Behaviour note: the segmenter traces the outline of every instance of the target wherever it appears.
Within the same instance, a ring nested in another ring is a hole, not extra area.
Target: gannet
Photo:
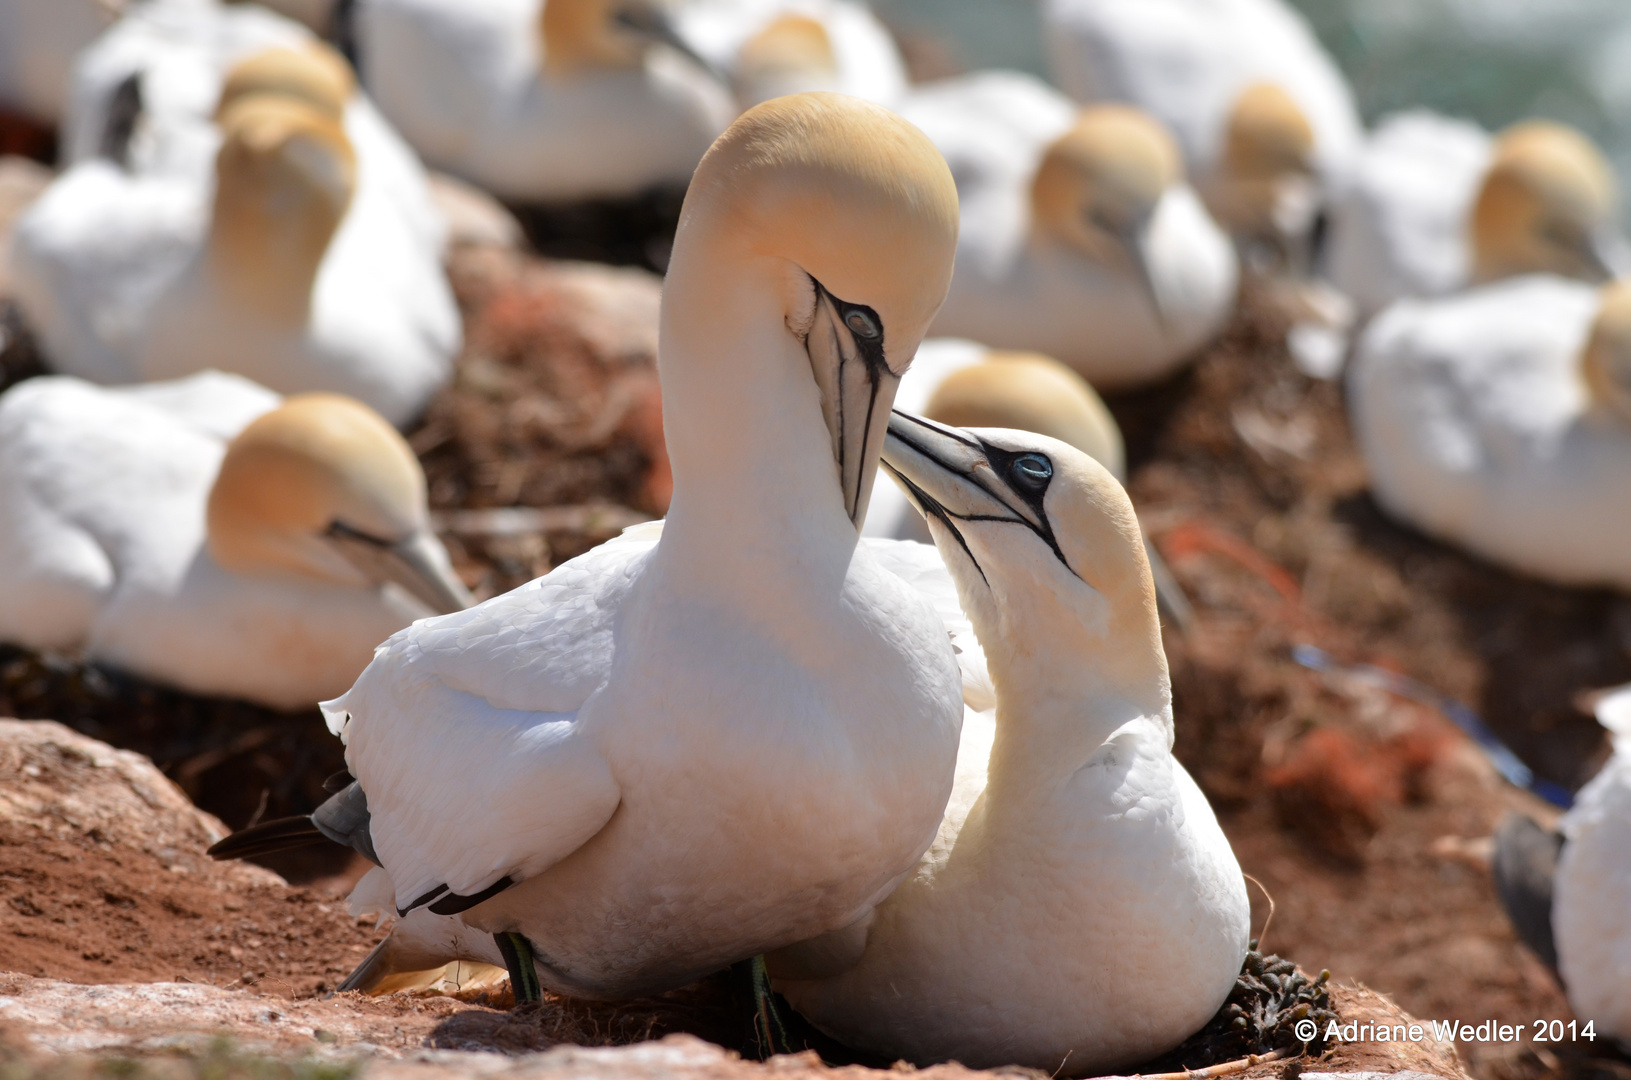
[[[393,233],[410,233],[424,249],[424,258],[441,258],[447,227],[431,196],[423,167],[401,136],[386,122],[367,94],[358,89],[347,61],[301,26],[252,4],[222,4],[207,0],[143,0],[81,55],[74,68],[71,104],[63,126],[62,157],[67,164],[108,157],[139,176],[169,173],[195,178],[211,174],[221,138],[215,118],[248,69],[259,69],[254,80],[260,90],[290,94],[328,111],[340,109],[340,119],[357,157],[357,203]]]
[[[664,527],[631,533],[460,615],[423,621],[389,639],[350,692],[324,706],[356,782],[311,816],[248,829],[214,849],[221,856],[321,834],[348,842],[383,865],[394,915],[427,909],[494,936],[519,998],[537,997],[540,986],[580,996],[617,999],[675,987],[730,963],[859,922],[910,872],[933,837],[952,786],[964,683],[944,623],[933,605],[857,540],[896,383],[946,292],[956,246],[956,191],[944,162],[921,132],[880,107],[836,94],[803,94],[764,103],[740,117],[703,159],[686,197],[663,295],[658,364],[675,491]]]
[[[1475,283],[1531,272],[1549,272],[1596,282],[1631,269],[1631,253],[1618,231],[1616,182],[1610,165],[1590,140],[1570,127],[1545,121],[1525,121],[1492,138],[1474,125],[1418,110],[1386,118],[1364,146],[1348,187],[1332,207],[1326,269],[1332,281],[1368,315],[1403,297],[1450,294]]]
[[[179,381],[111,389],[63,376],[27,379],[0,397],[0,639],[44,652],[69,652],[200,694],[233,696],[280,708],[307,707],[347,686],[367,664],[377,643],[422,615],[459,609],[470,601],[428,524],[424,476],[406,443],[380,417],[350,399],[318,394],[284,399],[238,376],[207,372]]]
[[[852,94],[893,108],[908,91],[906,66],[892,35],[865,4],[854,0],[684,0],[675,12],[676,30],[709,62],[728,77],[739,104],[745,108],[777,96],[813,90],[830,90]]]
[[[1596,1033],[1631,1049],[1631,878],[1631,687],[1619,687],[1602,695],[1594,708],[1598,720],[1611,734],[1614,754],[1581,790],[1553,833],[1522,814],[1511,815],[1498,832],[1494,868],[1498,892],[1522,939],[1559,975],[1571,1008],[1580,1023],[1593,1022]]]
[[[1631,282],[1599,287],[1551,275],[1528,275],[1505,280],[1447,298],[1398,301],[1375,318],[1360,339],[1348,378],[1348,396],[1356,437],[1370,471],[1372,490],[1383,509],[1429,534],[1513,569],[1566,584],[1631,588],[1631,550],[1621,540],[1631,528]]]
[[[990,72],[917,88],[900,112],[928,133],[947,158],[958,181],[962,217],[957,268],[947,302],[933,326],[934,334],[978,340],[995,348],[1039,352],[1069,364],[1101,390],[1148,382],[1170,373],[1220,330],[1234,308],[1238,269],[1228,238],[1214,223],[1184,178],[1182,162],[1171,136],[1147,115],[1123,106],[1077,107],[1038,81],[1016,73]]]
[[[1249,909],[1242,872],[1203,794],[1174,756],[1170,684],[1140,531],[1127,496],[1105,468],[1063,442],[1015,430],[950,428],[897,412],[891,421],[883,458],[921,507],[983,649],[996,695],[995,712],[965,719],[954,793],[939,834],[914,874],[877,909],[867,925],[766,957],[775,986],[804,1017],[848,1046],[923,1064],[953,1059],[973,1068],[1018,1064],[1066,1075],[1089,1076],[1150,1058],[1173,1047],[1212,1018],[1232,988],[1248,947]]]
[[[1043,9],[1050,68],[1057,83],[1076,100],[1125,102],[1147,110],[1174,131],[1196,185],[1215,217],[1239,240],[1252,266],[1306,270],[1313,227],[1323,194],[1343,184],[1361,143],[1362,127],[1349,87],[1301,17],[1279,0],[1048,0]]]
[[[302,98],[275,92],[244,92],[228,101],[219,119],[224,138],[215,157],[214,183],[177,174],[131,175],[109,160],[95,159],[72,167],[25,213],[16,226],[13,260],[17,297],[54,370],[107,384],[173,378],[209,367],[228,368],[280,392],[333,391],[357,397],[400,426],[414,419],[449,376],[461,336],[460,320],[438,254],[419,241],[382,192],[361,190],[356,151],[335,116]]]
[[[683,54],[690,48],[674,32],[661,0],[547,0],[372,0],[355,11],[359,67],[371,94],[428,164],[458,175],[505,199],[534,202],[629,196],[662,184],[685,184],[703,153],[736,112],[728,90],[703,64]]]
[[[0,108],[15,111],[41,124],[53,127],[62,120],[69,95],[70,73],[75,56],[109,26],[119,14],[119,4],[105,0],[0,0]]]

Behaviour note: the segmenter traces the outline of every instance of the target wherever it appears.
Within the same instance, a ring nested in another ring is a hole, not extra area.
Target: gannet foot
[[[535,968],[533,950],[529,940],[522,934],[510,932],[494,934],[494,940],[509,972],[510,981],[516,1004],[542,1001],[542,990]]]
[[[759,954],[750,961],[751,980],[754,1004],[754,1030],[763,1056],[768,1057],[777,1054],[787,1054],[795,1052],[787,1028],[774,1003],[770,980],[764,955]]]

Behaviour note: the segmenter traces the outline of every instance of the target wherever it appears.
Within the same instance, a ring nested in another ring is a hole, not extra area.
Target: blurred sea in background
[[[1346,72],[1367,122],[1411,106],[1423,106],[1495,129],[1527,116],[1547,117],[1577,125],[1604,146],[1622,175],[1622,202],[1631,187],[1631,0],[1292,0]],[[1041,74],[1044,66],[1037,0],[873,0],[874,8],[895,27],[957,68],[1011,66]]]

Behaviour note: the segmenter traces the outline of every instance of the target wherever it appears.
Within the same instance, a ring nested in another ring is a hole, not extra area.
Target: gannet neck
[[[300,101],[257,94],[232,105],[221,118],[224,139],[216,162],[216,188],[210,230],[204,253],[206,271],[214,284],[246,309],[258,312],[272,322],[296,331],[307,324],[316,277],[331,240],[347,210],[356,185],[356,157],[348,138],[335,119]]]
[[[1530,120],[1501,133],[1469,219],[1475,281],[1487,281],[1531,272],[1548,272],[1589,280],[1604,280],[1631,269],[1615,220],[1617,190],[1612,169],[1596,146],[1580,132],[1560,124]]]
[[[665,287],[659,345],[666,432],[675,483],[663,558],[687,558],[689,574],[718,588],[751,587],[740,570],[751,556],[766,577],[789,579],[847,565],[865,508],[895,387],[946,292],[956,240],[956,195],[948,168],[925,136],[895,115],[858,99],[829,94],[803,94],[776,99],[743,114],[704,157],[687,193]]]
[[[1152,579],[1138,522],[1124,490],[1101,464],[1063,442],[1032,433],[997,429],[962,431],[898,413],[892,418],[884,458],[926,517],[983,649],[999,703],[997,749],[993,750],[992,773],[1023,781],[1072,770],[1121,726],[1140,717],[1171,732],[1170,682],[1161,640]]]
[[[1582,356],[1582,375],[1595,404],[1631,424],[1631,281],[1618,281],[1603,287],[1599,309]]]

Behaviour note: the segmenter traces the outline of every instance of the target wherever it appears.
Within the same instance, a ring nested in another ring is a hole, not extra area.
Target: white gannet
[[[1042,354],[995,350],[965,339],[943,338],[923,341],[896,394],[896,409],[957,427],[1004,427],[1044,434],[1070,444],[1100,462],[1121,482],[1125,476],[1125,450],[1121,432],[1105,404],[1089,384],[1070,368]],[[900,485],[883,479],[875,486],[862,529],[862,536],[905,539],[933,543],[924,518],[914,509]]]
[[[1359,149],[1363,130],[1348,86],[1303,19],[1280,0],[1047,0],[1043,8],[1050,66],[1057,83],[1076,100],[1126,102],[1148,111],[1174,131],[1197,187],[1216,218],[1237,237],[1253,265],[1278,263],[1302,270],[1323,191],[1341,186]]]
[[[1596,718],[1610,732],[1613,755],[1581,790],[1553,833],[1522,814],[1511,814],[1497,832],[1494,872],[1498,893],[1521,938],[1558,976],[1577,1020],[1594,1024],[1596,1036],[1609,1037],[1631,1050],[1631,685],[1604,692],[1595,705]]]
[[[962,219],[957,267],[950,294],[932,330],[939,335],[972,338],[996,348],[1041,352],[1069,364],[1101,390],[1148,382],[1170,373],[1220,330],[1235,307],[1238,267],[1227,236],[1217,227],[1183,177],[1182,161],[1170,135],[1145,114],[1120,105],[1079,109],[1040,82],[1017,73],[989,72],[920,87],[899,108],[903,115],[926,131],[945,155],[958,182]]]
[[[896,384],[945,294],[955,249],[956,191],[944,162],[922,134],[887,110],[843,95],[803,94],[770,101],[741,116],[704,158],[686,197],[663,297],[658,363],[675,494],[662,530],[638,529],[464,614],[424,621],[390,639],[349,693],[325,706],[356,782],[311,816],[248,829],[214,849],[222,856],[319,833],[347,841],[382,864],[397,915],[425,907],[495,936],[519,998],[536,997],[540,985],[584,997],[629,997],[679,985],[738,960],[858,922],[909,873],[933,837],[950,791],[963,703],[958,663],[936,607],[857,541]]]
[[[74,166],[28,209],[16,226],[12,261],[18,299],[54,370],[108,384],[178,377],[208,367],[228,368],[281,392],[331,391],[355,396],[400,426],[412,420],[449,376],[462,331],[439,255],[418,240],[383,196],[359,191],[357,156],[341,125],[322,109],[289,94],[244,93],[229,101],[219,120],[225,137],[216,155],[213,183],[176,174],[131,175],[109,160],[95,159]]]
[[[817,90],[845,92],[894,108],[909,90],[906,65],[892,35],[865,4],[854,0],[683,0],[675,14],[676,31],[729,80],[739,104],[745,108],[784,94]]]
[[[1348,398],[1357,440],[1366,460],[1376,501],[1394,517],[1509,568],[1567,584],[1631,588],[1631,550],[1622,540],[1631,530],[1631,282],[1601,288],[1549,274],[1514,277],[1448,298],[1398,301],[1373,319],[1358,344],[1348,377]]]
[[[1545,121],[1525,121],[1492,138],[1474,125],[1420,110],[1387,117],[1367,141],[1346,189],[1333,205],[1324,267],[1332,282],[1368,316],[1401,297],[1450,294],[1473,284],[1535,271],[1596,280],[1631,270],[1631,253],[1617,230],[1617,187],[1611,166],[1590,140],[1570,127]]]
[[[56,126],[62,119],[69,95],[70,74],[75,56],[118,18],[119,5],[109,0],[0,0],[0,107],[18,112],[43,125]]]
[[[330,395],[278,396],[237,376],[205,372],[180,381],[109,390],[67,376],[29,379],[0,396],[0,610],[0,639],[38,650],[69,652],[200,694],[230,695],[279,708],[307,707],[351,683],[384,638],[425,614],[456,610],[470,601],[428,524],[424,477],[407,444],[379,417],[354,401]]]
[[[63,126],[63,160],[70,164],[98,157],[111,158],[135,174],[178,173],[192,179],[210,173],[221,138],[215,119],[233,91],[232,80],[262,91],[292,94],[326,110],[336,110],[357,157],[357,202],[393,232],[416,236],[430,258],[441,256],[446,228],[417,157],[356,83],[347,61],[303,27],[252,4],[144,0],[85,51],[74,67],[72,102]]]
[[[698,62],[681,54],[685,43],[674,33],[661,0],[417,0],[370,0],[355,11],[359,70],[380,107],[429,164],[459,176],[508,200],[549,201],[628,196],[661,184],[685,185],[702,154],[736,112],[727,89]]]
[[[954,1060],[974,1068],[1018,1064],[1069,1075],[1093,1075],[1164,1053],[1208,1022],[1231,991],[1248,948],[1249,908],[1241,871],[1204,795],[1174,757],[1170,683],[1140,530],[1126,494],[1105,468],[1062,442],[1026,432],[951,429],[896,412],[890,423],[883,459],[921,506],[984,652],[996,698],[994,714],[966,718],[954,792],[939,834],[919,867],[862,927],[766,956],[774,985],[807,1020],[847,1045],[920,1064]]]

